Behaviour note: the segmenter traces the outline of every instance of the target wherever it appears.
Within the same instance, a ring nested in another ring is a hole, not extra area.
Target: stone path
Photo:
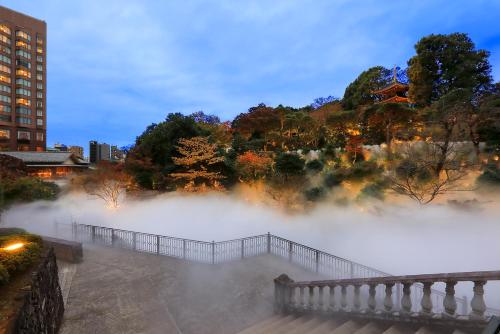
[[[123,250],[91,246],[84,246],[84,262],[75,265],[76,271],[71,281],[64,320],[61,333],[134,333],[233,334],[272,315],[273,279],[285,271],[295,280],[304,280],[318,278],[314,275],[273,256],[261,256],[215,266],[191,263],[171,258]]]

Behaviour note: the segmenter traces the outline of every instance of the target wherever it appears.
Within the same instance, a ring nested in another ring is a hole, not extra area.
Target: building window
[[[11,81],[11,80],[10,76],[8,76],[0,75],[0,81],[2,82],[9,83],[10,85]]]
[[[42,54],[43,54],[43,48],[39,46],[37,48],[37,53]]]
[[[0,61],[5,62],[3,63],[11,64],[11,58],[2,54],[0,54]]]
[[[31,118],[23,117],[16,117],[16,122],[20,124],[29,125],[33,124],[32,123],[32,119]]]
[[[22,50],[16,50],[16,56],[20,56],[28,59],[31,59],[31,54],[29,52]]]
[[[41,83],[37,83],[36,86],[38,90],[43,90],[43,84]]]
[[[2,32],[9,35],[11,34],[11,30],[8,26],[4,24],[0,24],[0,32]]]
[[[31,69],[31,63],[27,61],[20,59],[16,59],[16,66],[22,66],[28,69]]]
[[[38,81],[42,81],[43,79],[43,75],[38,73],[36,76],[36,77]]]
[[[43,108],[43,102],[41,101],[37,101],[36,103],[36,107],[39,108]]]
[[[0,129],[0,139],[10,139],[10,130],[6,129]]]
[[[2,95],[0,95],[0,101],[2,102],[11,103],[11,97]]]
[[[10,67],[3,65],[0,64],[0,71],[2,71],[10,74],[11,72],[11,71]]]
[[[39,126],[43,126],[43,119],[39,119],[35,120],[37,121],[36,125]]]
[[[23,41],[17,40],[16,43],[16,47],[19,48],[23,48],[29,50],[31,50],[31,45]]]
[[[24,95],[30,97],[31,95],[31,91],[26,89],[21,88],[17,88],[19,89],[16,89],[16,94],[19,95]]]
[[[11,53],[11,49],[9,47],[2,45],[0,45],[0,51],[2,52],[10,55]]]
[[[39,91],[37,91],[37,98],[42,99],[43,97],[43,92]]]
[[[28,106],[31,106],[31,101],[28,99],[20,98],[16,98],[16,104]]]
[[[17,139],[24,140],[30,140],[31,138],[31,133],[28,131],[18,131],[17,134]]]
[[[37,132],[36,135],[36,140],[39,141],[43,141],[44,139],[44,133],[42,132]]]
[[[4,112],[9,113],[11,112],[11,107],[9,106],[4,105],[0,105],[0,112]]]
[[[10,38],[6,37],[8,36],[0,35],[0,41],[2,42],[10,45],[11,43],[11,42]]]
[[[17,30],[16,33],[16,37],[20,37],[28,41],[31,41],[31,37],[29,33],[19,30]]]
[[[43,61],[43,56],[37,55],[36,59],[38,60],[36,61],[42,63]]]
[[[16,71],[16,75],[19,76],[28,77],[26,78],[31,78],[31,72],[23,69],[17,69]]]
[[[38,35],[37,34],[37,38],[36,40],[37,44],[42,45],[44,44],[44,40],[43,37],[42,37]]]
[[[11,93],[11,88],[10,86],[2,85],[0,83],[0,92]]]
[[[26,115],[31,115],[31,109],[30,109],[26,107],[16,107],[16,112],[17,114]]]
[[[43,66],[41,64],[37,64],[37,71],[43,72]]]
[[[31,86],[31,82],[28,80],[20,78],[16,79],[16,85],[19,85],[24,86],[30,88]]]
[[[7,115],[0,115],[0,121],[7,122],[11,122],[11,116]]]
[[[36,113],[38,117],[43,117],[43,110],[37,109]]]

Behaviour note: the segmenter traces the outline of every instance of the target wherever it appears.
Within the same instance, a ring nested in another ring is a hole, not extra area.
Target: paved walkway
[[[284,271],[297,280],[313,279],[314,275],[273,256],[261,256],[216,266],[189,263],[181,260],[118,249],[112,249],[86,245],[84,249],[84,261],[76,266],[76,270],[70,283],[65,315],[61,333],[137,333],[232,334],[272,315],[273,279]]]

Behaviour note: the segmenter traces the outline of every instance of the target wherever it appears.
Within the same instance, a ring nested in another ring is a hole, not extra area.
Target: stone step
[[[331,319],[331,320],[326,321],[321,324],[317,327],[312,330],[309,334],[326,334],[330,333],[336,328],[340,326],[343,322],[335,319]]]
[[[291,331],[295,329],[299,329],[303,328],[306,323],[312,318],[303,316],[298,318],[297,318],[285,324],[274,330],[273,334],[287,334]]]
[[[415,333],[415,329],[411,327],[406,325],[396,324],[387,329],[386,331],[382,332],[382,334],[411,334]]]
[[[343,323],[343,324],[336,328],[330,333],[333,334],[352,334],[354,333],[361,328],[367,323],[355,320],[350,320]]]
[[[319,319],[321,318],[314,317],[310,319],[299,328],[296,328],[291,330],[286,334],[307,334],[309,333],[320,326],[324,323],[326,322],[326,321]]]
[[[283,318],[282,317],[281,315],[276,315],[267,319],[240,332],[237,334],[250,334],[254,333],[279,320]]]
[[[382,333],[389,328],[387,327],[389,326],[384,326],[383,324],[374,322],[369,322],[354,333],[355,334],[378,334]]]

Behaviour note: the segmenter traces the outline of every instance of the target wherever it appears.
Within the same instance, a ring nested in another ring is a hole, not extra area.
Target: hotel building
[[[45,22],[0,6],[0,151],[46,151],[46,69],[47,43],[46,36],[47,28]]]

